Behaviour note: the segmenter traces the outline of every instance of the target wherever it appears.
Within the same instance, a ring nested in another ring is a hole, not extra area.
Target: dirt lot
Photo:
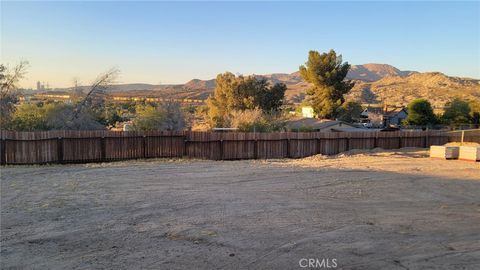
[[[298,262],[303,258],[328,259],[330,267],[334,258],[338,269],[480,269],[480,164],[457,161],[429,160],[425,151],[405,150],[398,152],[377,152],[355,155],[345,154],[332,158],[319,156],[296,160],[244,161],[180,161],[158,160],[121,162],[104,164],[6,167],[1,169],[1,268],[70,269],[303,269]]]

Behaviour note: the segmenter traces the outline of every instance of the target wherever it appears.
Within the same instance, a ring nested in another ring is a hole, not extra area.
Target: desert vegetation
[[[72,90],[72,99],[70,103],[55,101],[28,102],[20,100],[21,93],[18,89],[18,83],[28,72],[28,62],[22,62],[14,67],[0,66],[1,95],[0,100],[2,129],[24,131],[47,130],[86,130],[115,128],[119,123],[128,123],[130,129],[139,131],[196,129],[203,130],[215,128],[234,128],[240,131],[253,131],[260,132],[284,130],[286,124],[296,107],[287,102],[287,93],[292,85],[289,81],[289,75],[258,76],[254,75],[244,76],[226,72],[218,75],[216,79],[205,83],[199,80],[189,84],[189,91],[198,87],[215,87],[203,106],[186,106],[167,98],[160,102],[155,102],[138,99],[117,103],[108,99],[109,89],[115,85],[119,70],[111,69],[100,75],[87,87],[80,87],[76,78]],[[306,83],[306,95],[297,107],[311,106],[318,118],[339,120],[351,123],[359,122],[361,113],[365,108],[361,103],[350,98],[357,84],[364,84],[356,80],[349,79],[354,75],[363,76],[372,83],[384,80],[395,80],[387,76],[397,76],[408,78],[412,76],[421,76],[414,72],[402,72],[393,68],[375,65],[360,68],[356,65],[353,69],[334,50],[324,53],[310,50],[306,63],[299,68],[294,83]],[[412,126],[454,125],[465,124],[480,124],[480,99],[455,97],[445,100],[443,113],[435,112],[434,107],[428,98],[414,99],[407,105],[408,117],[402,124]],[[473,86],[475,82],[469,82],[467,87]],[[436,85],[435,79],[427,82]],[[402,91],[409,91],[406,86]]]

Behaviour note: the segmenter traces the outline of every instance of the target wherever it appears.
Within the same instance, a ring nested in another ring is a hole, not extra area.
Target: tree
[[[117,122],[121,122],[125,120],[121,116],[121,107],[116,105],[116,104],[109,102],[111,103],[106,103],[101,106],[97,106],[90,109],[87,109],[95,120],[105,126],[110,127],[114,127]]]
[[[101,123],[97,121],[90,111],[85,109],[78,113],[75,112],[76,106],[74,105],[62,103],[58,103],[47,111],[47,124],[49,129],[60,130],[100,130],[105,129],[105,126]]]
[[[408,104],[407,109],[408,115],[404,122],[405,124],[410,125],[414,125],[423,126],[435,124],[437,123],[437,119],[434,113],[430,102],[425,99],[415,99]]]
[[[216,86],[214,91],[214,95],[209,97],[207,100],[208,111],[208,115],[210,126],[215,127],[220,127],[225,126],[225,117],[228,113],[234,109],[235,105],[234,95],[233,95],[237,82],[235,75],[229,72],[222,74],[218,74],[216,78]]]
[[[452,125],[459,124],[465,124],[470,123],[471,118],[470,114],[471,110],[469,104],[465,101],[459,98],[455,98],[451,101],[446,103],[444,113],[442,117],[444,123]]]
[[[270,86],[267,80],[263,78],[258,79],[254,76],[236,76],[229,72],[217,75],[216,82],[215,94],[207,99],[209,121],[211,126],[216,127],[223,127],[227,126],[226,119],[234,110],[252,110],[258,108],[265,112],[278,111],[283,102],[284,96],[286,89],[286,85],[278,83],[272,86]]]
[[[105,97],[106,91],[110,85],[115,82],[120,72],[117,68],[111,68],[111,69],[102,74],[97,77],[90,87],[87,93],[83,99],[76,105],[71,121],[75,121],[75,118],[79,117],[82,113],[85,114],[85,110],[95,111],[96,110],[103,110],[105,107]]]
[[[170,102],[168,101],[161,104],[161,109],[163,110],[164,116],[164,120],[162,128],[168,130],[180,130],[184,129],[186,124],[185,121],[185,115],[181,108],[180,104],[176,102]]]
[[[480,101],[472,99],[472,100],[469,101],[469,105],[471,110],[470,115],[472,124],[479,125],[480,123]]]
[[[23,61],[16,66],[10,71],[6,65],[0,64],[0,128],[7,128],[12,115],[15,109],[15,105],[18,100],[16,91],[18,87],[18,82],[25,76],[27,67],[29,62]]]
[[[272,87],[263,89],[264,91],[260,94],[262,95],[261,100],[260,106],[265,112],[274,111],[278,111],[283,104],[284,97],[285,95],[285,91],[287,90],[287,86],[285,84],[281,83],[277,83]]]
[[[340,107],[339,107],[337,111],[337,115],[339,120],[351,123],[358,121],[363,110],[361,104],[357,102],[350,101],[345,103]]]
[[[310,102],[315,112],[322,118],[333,118],[337,110],[345,101],[344,96],[346,94],[353,88],[354,84],[351,80],[345,80],[347,74],[351,66],[347,62],[343,63],[341,55],[337,56],[335,50],[331,50],[327,53],[320,53],[316,51],[309,51],[308,61],[304,65],[300,66],[300,74],[304,80],[312,84],[312,87],[307,90]]]
[[[50,105],[39,106],[35,104],[29,104],[25,103],[18,106],[12,116],[9,126],[10,129],[18,131],[29,131],[44,130],[48,130],[47,117],[47,111],[45,107]]]

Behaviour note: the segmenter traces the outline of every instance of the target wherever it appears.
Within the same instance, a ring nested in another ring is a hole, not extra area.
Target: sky
[[[437,71],[453,76],[480,78],[480,2],[253,2],[9,2],[1,1],[1,63],[12,66],[22,60],[29,61],[28,73],[20,86],[34,89],[37,81],[49,82],[50,87],[72,87],[73,78],[78,78],[81,83],[88,84],[99,74],[113,67],[120,69],[119,83],[184,83],[193,78],[210,79],[225,71],[244,74],[290,73],[298,70],[299,66],[305,62],[309,49],[324,52],[333,49],[351,64],[384,63],[392,65],[402,70]]]

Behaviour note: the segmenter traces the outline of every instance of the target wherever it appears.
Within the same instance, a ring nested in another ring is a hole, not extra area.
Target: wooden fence
[[[371,149],[375,148],[394,149],[405,147],[426,147],[443,144],[450,141],[458,140],[458,134],[447,134],[436,131],[363,132],[324,133],[320,132],[300,133],[292,132],[270,133],[224,133],[180,131],[176,132],[142,132],[80,131],[13,132],[0,131],[1,145],[1,151],[0,158],[1,164],[29,164],[98,162],[145,158],[172,158],[181,157],[218,160],[253,159],[284,158],[298,158],[318,154],[332,155],[352,149]],[[480,141],[478,134],[465,136],[466,141]]]

